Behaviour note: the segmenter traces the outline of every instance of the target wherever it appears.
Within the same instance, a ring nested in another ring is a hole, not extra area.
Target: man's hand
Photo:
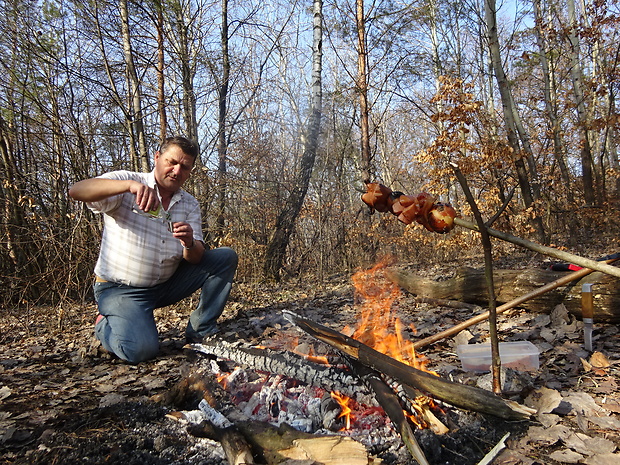
[[[200,241],[195,241],[193,237],[193,230],[190,224],[185,222],[175,222],[173,225],[173,236],[178,239],[179,239],[184,248],[183,255],[188,262],[195,264],[200,261],[205,250],[204,244]]]
[[[156,191],[146,185],[134,180],[122,180],[99,178],[90,178],[76,183],[70,188],[69,193],[72,198],[79,201],[90,202],[97,202],[108,198],[112,196],[129,192],[136,196],[136,203],[140,209],[146,212],[157,208],[160,203]]]
[[[173,225],[173,236],[181,241],[182,245],[187,249],[191,248],[194,244],[193,234],[193,230],[190,224],[185,222],[175,222]]]
[[[136,203],[139,208],[145,212],[156,210],[160,203],[159,199],[155,190],[146,185],[136,181],[130,184],[129,188],[129,192],[135,195],[136,199]]]

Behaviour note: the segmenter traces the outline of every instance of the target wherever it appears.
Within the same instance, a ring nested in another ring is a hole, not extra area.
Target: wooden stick
[[[362,364],[357,360],[350,357],[346,357],[354,372],[363,379],[375,393],[375,397],[377,401],[383,408],[392,422],[395,428],[399,433],[403,442],[416,462],[420,465],[430,465],[416,438],[408,422],[395,392],[387,385],[378,372]]]
[[[598,271],[618,277],[620,277],[620,269],[601,262],[585,258],[566,252],[542,245],[499,231],[490,228],[486,228],[489,235],[507,241],[539,253],[553,257],[566,262],[576,264],[589,269]],[[455,224],[471,230],[479,232],[479,228],[476,224],[460,218],[455,218]]]
[[[586,268],[582,268],[530,292],[497,307],[496,313],[499,314],[517,306],[522,303],[545,293],[556,288],[582,278],[593,272],[593,269]],[[421,340],[414,342],[413,346],[416,350],[438,341],[456,334],[464,329],[475,324],[486,320],[489,316],[491,312],[487,311],[452,327]],[[618,260],[618,258],[605,261],[606,265],[612,263]]]
[[[489,414],[502,418],[512,420],[521,420],[529,418],[535,411],[517,403],[505,400],[493,393],[477,387],[453,382],[444,379],[414,368],[385,355],[354,339],[289,311],[283,310],[283,315],[287,320],[296,325],[315,338],[336,348],[365,365],[397,380],[402,383],[418,388],[433,397],[460,408]]]

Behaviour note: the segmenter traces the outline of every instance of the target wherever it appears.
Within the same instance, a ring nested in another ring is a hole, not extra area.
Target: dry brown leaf
[[[595,367],[600,368],[606,368],[611,366],[611,364],[605,355],[600,352],[596,351],[597,352],[594,352],[590,358],[590,364]]]

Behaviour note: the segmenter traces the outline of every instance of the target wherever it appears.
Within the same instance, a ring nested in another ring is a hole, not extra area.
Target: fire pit
[[[505,420],[525,420],[535,411],[515,403],[504,400],[485,390],[444,380],[436,374],[425,371],[424,360],[416,356],[413,346],[403,335],[401,321],[392,314],[393,304],[400,292],[393,283],[383,288],[373,276],[385,265],[381,265],[367,273],[354,277],[361,305],[358,328],[347,330],[354,338],[287,311],[283,312],[284,318],[322,343],[320,357],[309,354],[302,356],[276,348],[248,347],[241,344],[229,344],[216,338],[187,347],[210,357],[210,370],[229,394],[227,402],[213,401],[198,411],[178,413],[179,418],[196,423],[204,422],[211,414],[211,409],[228,411],[238,418],[240,414],[244,422],[253,421],[266,423],[275,427],[285,425],[304,433],[327,437],[334,433],[355,439],[361,443],[370,454],[397,448],[403,456],[403,446],[418,464],[430,463],[414,432],[429,429],[434,435],[445,435],[451,430],[439,417],[454,421],[446,411],[454,411],[452,405],[496,416]],[[243,367],[230,368],[215,359],[233,361]],[[362,343],[360,339],[377,347],[380,351]],[[231,423],[217,428],[228,428],[235,423]],[[428,439],[428,434],[417,434]],[[311,454],[308,459],[317,460]],[[326,363],[331,358],[336,362]]]

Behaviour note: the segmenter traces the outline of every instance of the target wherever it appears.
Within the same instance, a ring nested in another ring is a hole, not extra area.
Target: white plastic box
[[[499,342],[499,351],[502,367],[510,368],[521,371],[535,371],[539,369],[539,351],[535,345],[528,341],[518,341],[514,342]],[[456,351],[462,363],[463,369],[467,371],[483,372],[490,371],[491,363],[491,347],[489,342],[484,344],[475,344],[461,345],[457,346]]]

